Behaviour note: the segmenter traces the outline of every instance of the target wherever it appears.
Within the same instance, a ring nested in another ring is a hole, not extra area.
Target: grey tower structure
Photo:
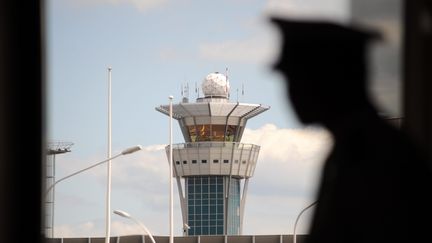
[[[257,161],[260,148],[258,145],[241,143],[242,134],[249,119],[269,109],[269,107],[259,104],[253,104],[234,102],[229,102],[229,82],[226,75],[217,72],[208,74],[202,84],[203,97],[198,97],[195,103],[189,103],[188,98],[184,97],[181,103],[173,104],[173,118],[178,120],[185,142],[173,145],[173,174],[176,179],[180,198],[183,222],[184,228],[185,235],[240,235],[242,231],[242,224],[249,178],[253,176]],[[155,109],[169,116],[169,105],[162,105]],[[169,144],[165,149],[169,155]]]

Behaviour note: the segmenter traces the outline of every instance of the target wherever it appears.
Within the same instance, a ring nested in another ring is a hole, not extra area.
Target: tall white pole
[[[169,178],[170,176],[169,185],[170,194],[169,197],[169,206],[170,204],[169,214],[170,228],[169,226],[170,232],[169,243],[174,243],[173,230],[173,167],[172,169],[173,164],[173,160],[172,135],[172,117],[173,113],[172,108],[172,104],[173,96],[169,96]]]
[[[111,160],[109,160],[107,164],[107,182],[106,203],[106,234],[105,243],[109,243],[110,241],[111,216],[111,199],[110,201],[111,195]],[[111,158],[111,143],[112,145],[111,132],[111,74],[112,68],[108,66],[108,154],[108,158]]]

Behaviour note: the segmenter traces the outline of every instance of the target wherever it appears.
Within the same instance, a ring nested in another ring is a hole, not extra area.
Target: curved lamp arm
[[[141,145],[137,145],[132,147],[131,147],[124,150],[120,153],[112,157],[106,159],[102,161],[90,166],[73,173],[60,179],[56,181],[49,187],[47,189],[45,193],[45,197],[48,193],[56,184],[78,174],[79,174],[92,168],[107,162],[116,158],[120,156],[130,154],[138,151],[142,149],[142,147]]]
[[[124,217],[130,219],[140,226],[149,236],[152,241],[152,243],[156,243],[151,233],[144,224],[139,221],[131,216],[130,214],[124,211],[120,210],[115,210],[112,212],[122,217]]]
[[[296,230],[297,224],[302,214],[308,209],[317,204],[318,201],[316,201],[312,203],[306,207],[299,213],[297,217],[294,225],[293,238],[293,243],[296,243]]]

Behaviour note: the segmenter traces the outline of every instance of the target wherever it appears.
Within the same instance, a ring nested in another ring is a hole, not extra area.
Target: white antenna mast
[[[239,89],[237,87],[236,91],[237,95],[237,102],[239,102]]]
[[[195,83],[195,92],[197,96],[197,100],[199,97],[199,89],[196,82]]]
[[[187,82],[184,86],[182,83],[181,87],[181,91],[182,101],[184,103],[188,103],[189,101],[189,85]]]
[[[226,98],[229,98],[229,92],[228,87],[229,83],[228,72],[228,67],[226,67],[226,79],[225,94],[226,92],[228,97]]]
[[[242,101],[244,98],[244,83],[242,83]]]

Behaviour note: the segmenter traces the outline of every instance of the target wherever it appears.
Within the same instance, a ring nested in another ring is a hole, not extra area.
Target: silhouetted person
[[[334,136],[334,146],[323,167],[318,194],[318,203],[314,212],[307,242],[311,243],[366,242],[431,242],[430,232],[432,228],[432,179],[430,166],[420,153],[409,142],[402,133],[378,116],[376,110],[369,99],[366,85],[367,73],[366,51],[370,41],[378,37],[377,34],[363,30],[330,23],[318,22],[292,21],[275,18],[271,21],[277,25],[282,35],[282,52],[274,68],[286,76],[288,96],[299,119],[305,124],[323,124]]]

